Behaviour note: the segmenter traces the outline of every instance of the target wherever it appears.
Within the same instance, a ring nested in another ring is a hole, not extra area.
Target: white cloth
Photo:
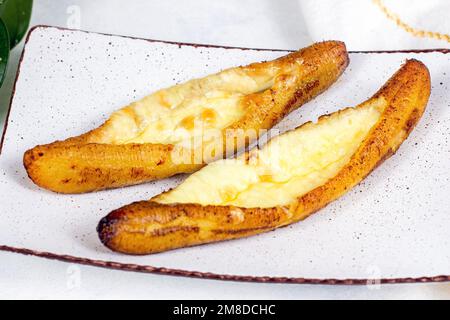
[[[383,50],[406,49],[439,48],[450,48],[450,43],[446,41],[417,37],[397,26],[395,22],[387,18],[381,9],[371,0],[298,0],[306,27],[309,34],[314,41],[333,39],[345,41],[349,50]],[[399,16],[403,22],[416,29],[431,31],[450,35],[450,0],[382,0],[383,5],[391,11]]]

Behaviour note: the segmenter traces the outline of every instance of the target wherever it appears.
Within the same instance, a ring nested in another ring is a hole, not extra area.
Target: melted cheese
[[[385,105],[385,100],[381,97],[379,100],[356,108],[349,108],[322,119],[317,123],[309,123],[295,130],[276,137],[260,150],[252,151],[247,159],[244,155],[236,159],[219,160],[205,167],[201,170],[193,174],[174,190],[162,194],[151,200],[161,203],[196,203],[204,205],[231,205],[241,207],[271,207],[290,204],[298,197],[323,184],[338,173],[350,159],[369,132],[378,120]]]
[[[208,129],[223,129],[237,121],[245,114],[245,103],[241,103],[246,96],[261,92],[273,86],[278,76],[288,73],[298,73],[299,61],[295,61],[292,65],[280,66],[275,63],[257,64],[242,68],[234,68],[200,79],[196,79],[158,91],[114,113],[101,129],[101,133],[91,142],[117,144],[136,143],[151,143],[176,144],[191,139],[196,136],[202,136],[204,131]]]

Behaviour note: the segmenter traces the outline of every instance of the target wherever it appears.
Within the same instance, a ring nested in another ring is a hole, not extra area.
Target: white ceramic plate
[[[450,95],[449,85],[450,57],[445,50],[428,52],[352,53],[350,66],[342,77],[331,89],[284,119],[278,127],[282,130],[293,128],[322,114],[358,104],[373,94],[400,66],[408,58],[420,59],[429,67],[432,77],[432,95],[426,112],[418,126],[396,154],[348,194],[306,220],[288,227],[251,238],[178,250],[150,256],[130,256],[113,253],[101,245],[95,229],[98,221],[111,210],[134,201],[146,199],[181,182],[181,177],[132,187],[83,195],[60,195],[38,188],[28,179],[22,164],[22,155],[27,148],[82,133],[102,123],[111,112],[162,87],[218,71],[224,68],[277,57],[287,53],[282,51],[215,47],[136,39],[40,26],[33,29],[28,38],[15,88],[0,157],[0,249],[69,261],[119,269],[234,280],[324,283],[366,283],[367,279],[379,279],[383,282],[432,281],[450,281]]]

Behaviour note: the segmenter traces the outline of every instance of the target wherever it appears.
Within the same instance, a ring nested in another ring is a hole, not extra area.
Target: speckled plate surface
[[[83,195],[58,195],[36,187],[27,177],[22,164],[22,153],[30,147],[79,134],[100,124],[113,111],[162,87],[218,71],[224,68],[277,57],[287,53],[279,50],[257,50],[171,43],[106,35],[41,26],[33,29],[28,38],[15,88],[0,157],[0,249],[67,261],[120,269],[231,280],[290,282],[301,283],[338,283],[363,284],[369,279],[377,279],[383,282],[446,281],[450,279],[450,127],[449,54],[444,50],[417,52],[352,53],[350,66],[342,77],[330,90],[287,117],[278,127],[284,131],[323,114],[360,103],[373,94],[407,58],[421,59],[429,68],[432,76],[432,95],[424,117],[400,150],[351,192],[303,222],[276,231],[245,239],[185,249],[144,257],[116,254],[103,247],[97,237],[95,228],[99,220],[111,210],[134,201],[146,199],[180,182],[182,177],[126,188]]]

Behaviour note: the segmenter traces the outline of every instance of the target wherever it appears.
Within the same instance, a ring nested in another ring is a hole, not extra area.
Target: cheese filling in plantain
[[[235,159],[220,160],[210,164],[192,175],[176,188],[151,199],[157,202],[166,204],[177,203],[195,203],[203,205],[230,205],[248,208],[265,208],[285,205],[289,205],[297,198],[322,185],[337,174],[348,162],[359,146],[379,119],[386,105],[386,101],[382,97],[354,108],[349,108],[321,118],[317,123],[309,123],[275,138],[262,148],[251,151],[248,155],[243,155]]]
[[[280,76],[295,78],[298,74],[301,66],[301,61],[296,60],[292,63],[281,66],[275,62],[269,67],[262,67],[258,65],[247,68],[229,69],[201,79],[196,79],[168,88],[160,90],[114,113],[102,128],[101,133],[89,142],[98,143],[121,144],[133,143],[142,144],[147,143],[176,144],[191,139],[195,136],[203,136],[203,132],[208,129],[224,129],[240,119],[245,115],[245,98],[253,94],[262,92],[272,87]]]

